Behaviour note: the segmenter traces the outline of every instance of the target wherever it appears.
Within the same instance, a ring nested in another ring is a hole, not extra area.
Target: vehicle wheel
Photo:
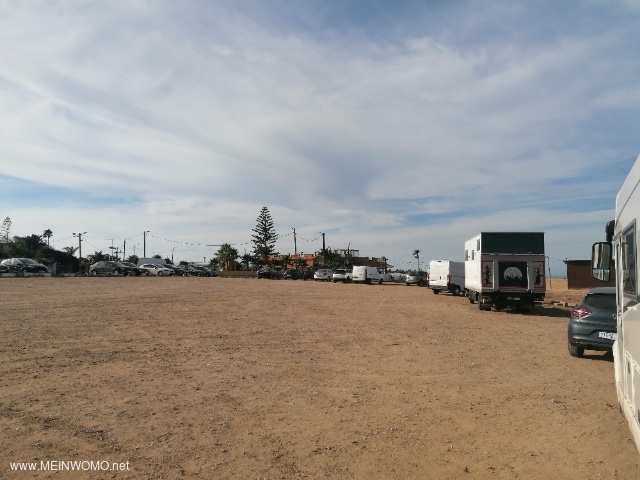
[[[579,358],[583,357],[584,353],[584,347],[578,346],[579,345],[574,345],[569,342],[568,343],[568,348],[570,355],[574,357]]]
[[[163,272],[159,272],[158,271],[157,276],[162,276],[165,274]]]
[[[461,292],[461,290],[459,286],[456,286],[453,291],[453,295],[455,296],[459,296]]]
[[[91,270],[91,275],[93,276],[97,276],[97,272],[98,271],[94,270],[92,272]]]
[[[440,290],[434,289],[433,292],[435,294],[439,294],[440,292]]]
[[[114,276],[118,276],[119,274],[119,273],[116,269],[113,273]]]
[[[337,279],[335,279],[334,278],[333,283],[337,283]]]
[[[381,285],[383,284],[383,280],[381,279],[379,279],[378,284]]]
[[[405,283],[406,286],[410,286],[410,283]]]
[[[474,304],[475,302],[475,297],[473,295],[469,295],[469,300],[470,304]]]

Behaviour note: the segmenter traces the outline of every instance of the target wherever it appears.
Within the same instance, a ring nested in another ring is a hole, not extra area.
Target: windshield
[[[592,307],[597,308],[612,310],[616,311],[616,299],[615,295],[607,294],[590,294],[586,296],[584,302],[585,304]]]
[[[21,258],[20,261],[25,264],[38,264],[34,260],[26,258]]]

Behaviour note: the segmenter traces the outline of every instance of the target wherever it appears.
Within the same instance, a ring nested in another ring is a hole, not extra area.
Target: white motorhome
[[[465,289],[465,266],[464,262],[458,262],[446,260],[431,260],[429,264],[428,286],[433,290],[434,294],[438,294],[442,291],[451,292],[456,296],[461,294]]]
[[[500,309],[510,307],[527,310],[533,308],[534,302],[544,300],[546,290],[544,236],[544,232],[483,232],[465,242],[465,291],[471,303],[478,302],[480,310]]]
[[[615,275],[617,307],[617,336],[613,346],[615,381],[618,401],[629,426],[638,449],[640,452],[640,319],[638,275],[640,268],[638,257],[638,225],[640,218],[640,156],[639,156],[616,197],[615,219],[606,225],[606,242],[594,244],[592,252],[593,276],[604,281],[609,281],[615,265]]]
[[[385,281],[390,281],[390,275],[383,272],[383,270],[376,267],[370,266],[353,266],[353,275],[352,279],[353,283],[368,283],[366,284],[376,283],[381,284]]]

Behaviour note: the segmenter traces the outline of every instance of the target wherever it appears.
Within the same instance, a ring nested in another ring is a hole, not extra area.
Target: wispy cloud
[[[502,2],[425,5],[421,2],[295,2],[267,2],[110,2],[6,3],[0,6],[0,155],[1,215],[12,215],[15,234],[69,229],[69,217],[102,238],[127,237],[143,223],[170,238],[248,242],[260,207],[268,205],[279,228],[333,232],[337,247],[353,240],[372,255],[416,248],[453,255],[439,239],[443,230],[469,237],[481,228],[558,230],[557,218],[563,218],[564,232],[607,220],[616,191],[638,152],[640,62],[637,57],[639,11],[634,2],[581,2],[568,6],[551,2],[533,5]],[[564,243],[551,237],[550,249],[564,248]],[[51,202],[61,205],[61,211],[50,215]],[[585,238],[581,245],[585,249],[595,238]]]

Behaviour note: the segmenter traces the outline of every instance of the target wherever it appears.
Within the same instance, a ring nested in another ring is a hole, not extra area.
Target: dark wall
[[[602,282],[594,278],[592,275],[591,260],[569,260],[565,262],[567,266],[567,273],[568,289],[579,289],[608,286],[615,286],[615,271],[612,271],[611,276],[611,280],[608,282]]]

